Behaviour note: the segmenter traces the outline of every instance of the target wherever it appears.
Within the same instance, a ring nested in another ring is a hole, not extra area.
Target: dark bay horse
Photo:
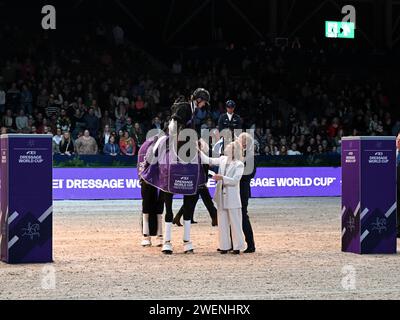
[[[192,112],[193,108],[192,102],[186,102],[182,99],[176,101],[172,107],[171,119],[166,134],[163,132],[146,140],[139,150],[138,163],[138,175],[141,180],[141,189],[143,205],[143,234],[144,238],[142,242],[144,246],[151,245],[150,235],[157,235],[159,239],[162,233],[160,219],[164,203],[166,208],[165,223],[165,237],[162,252],[168,254],[172,253],[171,237],[173,216],[172,205],[173,194],[184,194],[184,252],[194,252],[190,239],[190,230],[191,218],[194,208],[190,197],[196,195],[198,187],[206,183],[207,179],[200,162],[197,149],[198,139],[197,134],[183,141],[178,141],[178,136],[183,130],[191,127],[193,118]],[[192,161],[182,160],[181,150],[184,146],[188,152],[189,157]],[[152,229],[152,225],[157,227]]]

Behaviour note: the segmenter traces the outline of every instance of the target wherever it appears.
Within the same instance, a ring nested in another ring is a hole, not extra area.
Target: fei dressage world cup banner
[[[52,256],[52,135],[26,134],[5,134],[0,137],[1,164],[0,177],[1,211],[0,215],[1,229],[0,241],[1,245],[1,260],[10,263],[28,263],[51,262]]]
[[[55,200],[63,200],[118,199],[141,199],[140,186],[136,168],[53,168],[53,196]],[[292,197],[313,196],[317,197],[332,196],[341,196],[341,169],[330,167],[294,167],[288,168],[282,167],[278,168],[258,167],[254,178],[251,183],[251,193],[252,197]],[[208,182],[211,194],[214,194],[215,183],[211,178]]]
[[[370,136],[366,137],[342,137],[342,166],[343,174],[342,219],[342,251],[362,254],[367,253],[379,254],[390,253],[395,254],[397,250],[396,187],[396,145],[394,136]]]

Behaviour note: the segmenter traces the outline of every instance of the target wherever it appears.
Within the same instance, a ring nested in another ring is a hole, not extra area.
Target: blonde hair
[[[242,155],[242,148],[239,142],[237,141],[233,141],[226,146],[225,150],[229,147],[231,147],[232,151],[232,160],[242,160],[243,156]],[[226,155],[226,150],[225,153]]]
[[[242,146],[242,139],[245,139],[246,141],[246,149],[249,150],[253,150],[254,148],[254,140],[252,135],[251,135],[247,132],[243,132],[238,136],[237,140]]]

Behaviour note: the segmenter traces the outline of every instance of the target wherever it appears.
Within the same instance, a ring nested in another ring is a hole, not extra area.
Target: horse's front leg
[[[173,199],[173,195],[174,194],[161,191],[163,197],[166,210],[165,219],[165,232],[164,243],[162,248],[162,252],[166,254],[172,254],[173,250],[171,242],[172,238],[172,228],[173,214],[172,207]]]
[[[165,221],[167,223],[172,223],[173,219],[173,212],[172,208],[173,200],[173,194],[162,191],[160,191],[162,194],[164,198],[165,210],[166,208]]]

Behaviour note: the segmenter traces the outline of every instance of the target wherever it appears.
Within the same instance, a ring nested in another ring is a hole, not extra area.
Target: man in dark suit
[[[242,127],[241,123],[241,119],[239,115],[234,113],[236,105],[233,100],[228,100],[225,105],[227,112],[220,115],[218,122],[218,129],[221,136],[222,142],[222,152],[229,143],[235,140],[235,136],[234,131],[236,129],[241,129]],[[225,131],[229,129],[231,133]]]
[[[248,202],[251,195],[251,186],[250,188],[251,179],[254,178],[256,171],[256,165],[257,164],[253,163],[253,167],[251,173],[246,174],[246,169],[240,181],[240,194],[242,206],[242,226],[243,232],[245,236],[245,240],[247,244],[247,248],[243,253],[252,253],[256,251],[254,240],[253,232],[249,216],[248,215]],[[239,134],[238,141],[242,147],[243,151],[243,156],[246,168],[246,159],[250,156],[254,157],[254,142],[250,134],[246,132]]]
[[[224,129],[229,129],[233,131],[234,129],[242,129],[240,116],[234,113],[234,112],[236,105],[234,101],[229,99],[226,103],[226,109],[228,111],[224,114],[220,115],[218,122],[218,128],[221,133]]]

